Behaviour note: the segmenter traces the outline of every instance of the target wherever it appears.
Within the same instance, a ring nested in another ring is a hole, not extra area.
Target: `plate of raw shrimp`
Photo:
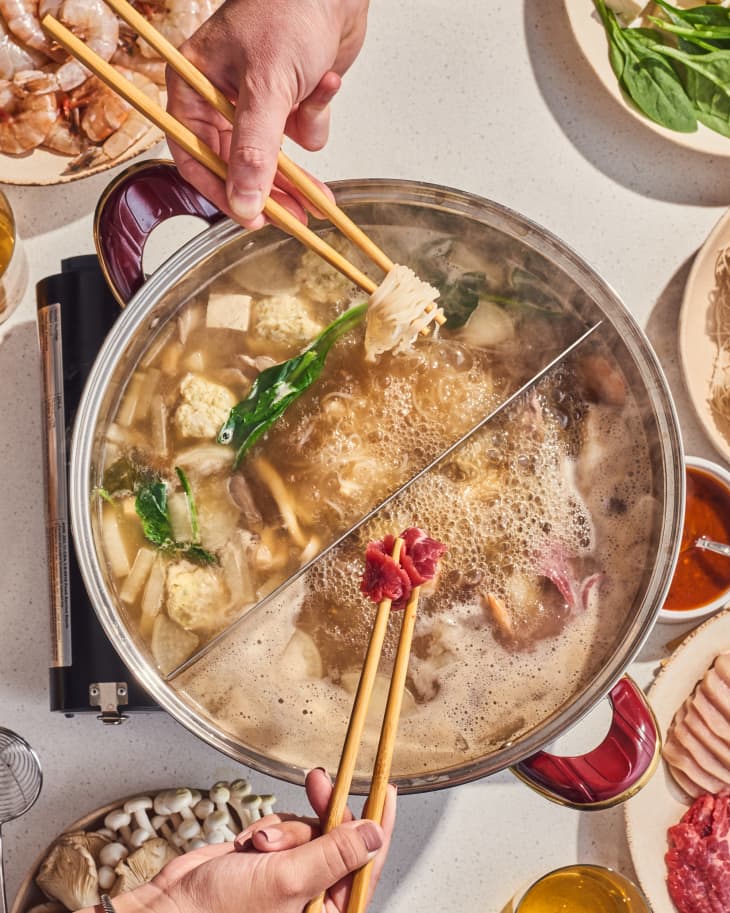
[[[49,12],[153,99],[164,105],[164,61],[100,0],[0,0],[0,183],[44,185],[63,183],[96,174],[130,159],[162,141],[164,135],[52,41],[42,29],[40,19]],[[135,5],[176,47],[189,37],[215,9],[221,0],[140,0]]]

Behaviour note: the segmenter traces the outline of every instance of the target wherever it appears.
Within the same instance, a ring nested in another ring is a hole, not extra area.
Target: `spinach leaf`
[[[730,9],[717,5],[707,5],[686,9],[676,8],[665,0],[654,0],[669,15],[671,23],[678,24],[684,21],[696,28],[730,28]]]
[[[661,41],[660,33],[647,29],[621,28],[613,12],[606,7],[605,0],[593,0],[601,16],[609,41],[609,50],[612,66],[624,90],[643,113],[661,125],[680,132],[693,132],[697,127],[697,119],[691,103],[674,68],[658,51]]]
[[[709,128],[725,136],[730,137],[730,52],[714,52],[705,54],[684,53],[681,59],[685,67],[685,82],[687,93],[695,108],[698,120]],[[666,52],[677,59],[681,51],[667,48]]]
[[[245,399],[233,407],[227,420],[219,432],[217,440],[222,444],[232,444],[235,450],[234,469],[238,466],[244,455],[263,434],[270,429],[292,403],[310,387],[320,375],[330,348],[339,338],[363,320],[368,306],[366,302],[349,309],[324,329],[300,354],[289,360],[266,369],[259,374]]]
[[[181,483],[186,499],[191,526],[192,538],[193,543],[199,544],[200,540],[197,511],[192,491],[190,484],[184,471],[179,467],[175,467],[175,471]]]
[[[655,17],[649,17],[651,21],[658,25],[665,31],[678,36],[693,38],[699,38],[720,41],[726,41],[730,39],[730,25],[710,27],[706,28],[698,27],[694,28],[670,23]]]
[[[177,542],[174,537],[169,511],[167,483],[158,478],[145,484],[138,490],[135,501],[135,509],[142,523],[143,532],[146,539],[163,551],[181,556],[195,563],[217,563],[217,557],[201,547],[199,542],[195,541],[191,543]],[[188,481],[183,471],[176,466],[176,471],[188,498],[189,509],[192,501],[191,522],[194,513],[196,519],[192,537],[197,540],[197,518]]]
[[[165,482],[159,479],[142,486],[138,491],[135,502],[135,509],[142,522],[144,537],[161,549],[171,549],[174,545],[174,538],[168,511],[167,494],[167,486]]]
[[[446,282],[440,286],[439,303],[446,316],[446,328],[453,330],[464,326],[479,303],[480,297],[488,297],[488,286],[486,276],[483,272],[474,271],[465,273],[456,279]]]
[[[104,473],[102,485],[99,491],[100,496],[108,498],[115,495],[123,496],[136,493],[140,487],[155,479],[155,473],[131,453],[118,459],[108,467]]]

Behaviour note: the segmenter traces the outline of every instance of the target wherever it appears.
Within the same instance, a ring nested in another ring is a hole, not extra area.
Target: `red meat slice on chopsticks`
[[[360,590],[376,603],[387,597],[392,600],[392,610],[404,609],[413,587],[421,585],[435,576],[439,559],[446,550],[445,545],[430,537],[421,529],[413,527],[404,531],[400,537],[403,541],[398,562],[391,557],[396,538],[391,534],[368,544],[365,559],[365,569]]]

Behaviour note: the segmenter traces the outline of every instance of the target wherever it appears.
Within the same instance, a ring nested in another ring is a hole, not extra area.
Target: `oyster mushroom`
[[[96,863],[86,844],[85,834],[80,835],[71,833],[61,836],[42,863],[36,878],[37,886],[51,899],[60,901],[69,911],[94,906],[99,903],[99,889]]]
[[[66,908],[60,903],[56,901],[47,901],[49,902],[39,904],[32,907],[27,913],[67,913]]]
[[[163,838],[153,838],[148,840],[125,860],[121,861],[115,868],[117,878],[110,893],[112,897],[145,884],[152,880],[166,864],[178,857],[175,849]],[[78,909],[74,907],[69,909]]]

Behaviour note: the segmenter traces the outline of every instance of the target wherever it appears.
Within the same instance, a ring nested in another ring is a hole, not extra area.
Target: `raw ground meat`
[[[400,536],[403,540],[398,563],[391,557],[396,538],[392,535],[387,535],[384,539],[369,543],[366,552],[366,563],[360,590],[376,603],[387,597],[392,600],[392,609],[397,610],[405,607],[413,587],[421,585],[435,576],[439,559],[446,549],[445,545],[429,537],[423,530],[414,527],[406,530]]]
[[[668,830],[669,849],[665,857],[668,873],[668,891],[679,913],[728,913],[730,909],[730,792],[724,791],[716,795],[704,794],[698,797],[679,822]]]

